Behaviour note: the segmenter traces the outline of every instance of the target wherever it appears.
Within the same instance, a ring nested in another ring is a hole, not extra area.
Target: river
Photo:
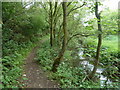
[[[112,81],[110,79],[109,80],[107,76],[102,75],[102,74],[105,69],[106,68],[102,68],[101,67],[97,68],[97,71],[96,72],[99,78],[100,84],[101,87],[105,87],[106,85],[109,86],[107,85],[112,86]],[[82,51],[79,52],[79,57],[81,61],[80,62],[80,63],[85,71],[87,70],[92,71],[94,67],[94,65],[90,63],[90,61],[85,59],[85,57],[83,57],[84,52]]]

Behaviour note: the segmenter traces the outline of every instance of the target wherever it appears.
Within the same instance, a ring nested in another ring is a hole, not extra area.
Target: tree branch
[[[76,37],[77,36],[82,36],[86,37],[94,35],[95,34],[87,35],[78,33],[76,34],[75,34],[69,38],[69,39],[67,43],[68,46],[68,44],[72,38]]]
[[[84,6],[85,4],[86,6],[86,2],[84,2],[83,5],[79,6],[80,7],[73,8],[68,12],[67,16],[69,16],[69,14],[73,11],[78,9]]]
[[[55,2],[55,8],[54,6],[55,9],[53,14],[53,18],[55,16],[57,8],[57,4],[59,3]]]
[[[31,3],[27,3],[27,4],[22,7],[25,8],[29,5],[33,3],[34,2],[29,2]]]
[[[43,5],[42,1],[40,4],[44,9],[47,14],[48,12],[48,11],[45,5],[44,3]]]
[[[71,3],[72,5],[72,2],[69,2],[67,6],[68,8]]]

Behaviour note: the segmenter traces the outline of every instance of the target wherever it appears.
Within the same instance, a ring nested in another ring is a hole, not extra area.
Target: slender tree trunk
[[[53,15],[54,21],[53,32],[54,36],[53,34],[54,38],[55,41],[55,36],[56,32],[55,34],[57,20],[57,8],[58,2],[55,2],[54,11]]]
[[[99,62],[100,50],[102,43],[102,31],[101,24],[100,13],[98,13],[98,4],[97,0],[96,0],[95,11],[96,18],[98,19],[98,43],[97,47],[96,58],[94,63],[94,67],[93,70],[89,76],[89,79],[92,79],[94,76],[96,72]]]
[[[53,12],[52,7],[52,2],[48,3],[50,4],[50,44],[52,48],[53,44],[53,17],[52,12],[53,14],[52,10]]]
[[[57,10],[58,2],[55,2],[54,9],[53,11],[53,6],[52,2],[48,3],[50,4],[50,45],[53,46],[55,38],[55,34],[57,33],[55,33],[57,21]]]
[[[52,71],[55,72],[57,71],[57,67],[59,66],[60,62],[63,58],[66,48],[67,40],[67,29],[66,28],[67,24],[65,23],[67,23],[66,18],[67,18],[66,13],[66,2],[64,2],[62,3],[63,13],[63,27],[64,37],[62,45],[62,48],[58,56],[54,61],[53,68],[52,66]]]
[[[56,35],[56,31],[55,33],[56,29],[56,21],[54,24],[53,30],[54,38],[55,40]]]

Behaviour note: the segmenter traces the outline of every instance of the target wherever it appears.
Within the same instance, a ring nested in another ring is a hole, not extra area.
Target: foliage
[[[45,16],[41,15],[38,14],[42,14],[41,9],[37,9],[37,10],[31,13],[32,9],[31,10],[27,9],[23,6],[21,2],[14,3],[10,2],[11,3],[5,3],[4,1],[2,9],[3,13],[2,11],[3,15],[3,23],[4,23],[3,27],[8,28],[8,30],[12,30],[10,31],[17,34],[18,33],[19,33],[23,35],[23,39],[31,39],[31,36],[33,36],[37,34],[38,32],[39,31],[43,29],[44,26],[45,28],[45,24],[44,17]],[[3,29],[3,33],[5,32]]]
[[[65,53],[64,57],[64,61],[61,62],[59,68],[58,66],[58,71],[55,73],[50,72],[52,67],[53,61],[53,57],[54,59],[57,55],[57,51],[56,53],[55,46],[54,48],[50,48],[50,45],[48,44],[49,42],[47,41],[43,43],[41,47],[38,51],[37,58],[35,59],[39,62],[43,69],[44,70],[47,72],[49,71],[50,73],[48,77],[51,79],[57,80],[60,84],[62,88],[88,88],[92,87],[95,88],[95,87],[99,88],[99,83],[95,84],[96,82],[95,83],[91,81],[86,81],[82,82],[83,79],[87,76],[82,67],[78,66],[80,67],[73,67],[73,63],[72,61],[73,57],[71,55],[72,52],[68,50]],[[94,86],[95,85],[97,86]]]
[[[40,31],[42,31],[43,27],[45,27],[44,24],[45,24],[43,16],[39,16],[38,13],[36,14],[37,11],[31,13],[29,9],[25,8],[22,2],[3,2],[2,8],[3,20],[3,25],[2,32],[3,42],[2,46],[3,50],[2,64],[3,71],[2,72],[2,87],[6,88],[10,88],[21,87],[21,86],[19,83],[20,80],[22,75],[23,68],[22,68],[24,61],[25,58],[30,51],[35,45],[38,40],[39,40],[37,36],[38,36]]]
[[[118,75],[119,73],[119,69],[120,69],[119,65],[115,65],[120,62],[119,57],[120,59],[119,51],[117,46],[118,40],[117,41],[118,37],[114,35],[110,35],[108,36],[107,37],[103,39],[103,43],[102,45],[100,59],[100,63],[102,63],[104,68],[108,68],[104,71],[108,72],[104,75],[106,75],[111,78],[118,79],[118,76],[112,76],[114,75]],[[92,38],[88,38],[88,41],[87,39],[85,44],[89,45],[88,46],[88,47],[84,49],[85,55],[83,56],[87,56],[89,55],[94,58],[95,58],[96,46],[97,42],[96,44],[96,39]]]
[[[9,53],[3,54],[5,55],[2,59],[2,75],[3,73],[2,80],[3,86],[1,87],[9,88],[13,88],[18,87],[19,79],[17,78],[20,78],[22,74],[21,72],[23,71],[22,67],[23,63],[23,61],[31,49],[29,48],[31,48],[35,45],[33,44],[27,43],[29,44],[24,44],[25,47],[21,47],[21,45],[17,46],[17,47],[15,50],[14,48],[10,49],[11,50],[7,52]],[[10,45],[14,45],[15,48],[16,44],[15,43],[11,43]],[[11,55],[8,54],[11,53],[12,50],[13,51]],[[8,50],[7,48],[6,50]]]
[[[88,59],[95,58],[96,54],[97,41],[97,36],[99,33],[97,30],[96,17],[95,19],[93,15],[94,9],[94,1],[92,0],[87,0],[87,5],[82,5],[85,6],[80,8],[78,7],[85,3],[81,0],[80,3],[76,2],[67,2],[67,27],[68,33],[67,31],[68,36],[66,40],[75,35],[76,34],[81,34],[77,36],[73,38],[72,38],[68,45],[67,49],[61,62],[56,73],[50,72],[51,70],[54,61],[57,57],[59,53],[61,47],[64,41],[63,40],[64,37],[62,28],[63,26],[63,18],[62,7],[61,3],[57,3],[57,4],[55,2],[51,3],[53,5],[51,10],[52,14],[50,18],[49,3],[49,2],[45,3],[39,2],[41,3],[35,3],[37,2],[32,3],[18,2],[3,2],[2,4],[3,30],[2,29],[3,37],[3,45],[2,43],[3,52],[2,65],[3,69],[2,74],[3,72],[2,80],[3,86],[1,87],[9,88],[22,87],[19,83],[19,79],[17,78],[21,78],[22,72],[22,66],[24,62],[24,59],[31,49],[31,48],[35,46],[36,42],[40,39],[41,36],[45,36],[47,34],[49,34],[49,29],[53,28],[53,38],[54,44],[52,48],[49,43],[48,37],[47,35],[44,40],[42,37],[43,43],[37,53],[37,57],[36,59],[40,64],[45,71],[49,71],[51,75],[48,77],[56,80],[60,83],[62,88],[101,88],[99,81],[100,80],[95,81],[85,80],[85,77],[86,79],[88,73],[85,72],[81,66],[73,65],[74,64],[76,58],[79,62],[79,55],[75,55],[77,54],[79,50],[84,50],[84,55],[85,59]],[[101,50],[100,55],[100,63],[102,63],[102,67],[107,69],[102,74],[109,77],[111,79],[115,79],[113,80],[117,81],[119,77],[120,68],[118,64],[120,63],[120,56],[118,48],[118,39],[117,35],[118,31],[117,22],[118,21],[117,16],[117,12],[115,11],[111,11],[106,9],[106,10],[101,13],[102,26],[103,32],[103,41]],[[52,17],[53,20],[52,25],[50,23]],[[81,35],[86,35],[87,33],[88,37],[85,37]],[[100,2],[97,4],[102,5]],[[55,5],[57,5],[57,6],[55,10]],[[111,86],[112,88],[115,86]],[[78,62],[76,63],[79,64]]]
[[[103,17],[102,21],[103,29],[105,36],[106,34],[109,35],[114,35],[118,33],[118,15],[117,11],[115,11],[105,10],[103,13],[102,19]]]
[[[50,47],[49,42],[45,42],[42,46],[41,44],[41,49],[37,51],[39,52],[37,52],[38,58],[37,59],[39,63],[43,66],[45,70],[51,70],[52,65],[53,61],[53,57],[57,57],[56,56],[58,52],[53,52],[55,51],[51,48]]]

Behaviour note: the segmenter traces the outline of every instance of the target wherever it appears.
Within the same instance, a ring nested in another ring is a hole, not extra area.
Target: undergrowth
[[[63,88],[81,88],[98,87],[99,89],[99,83],[96,84],[96,81],[95,83],[91,81],[86,81],[84,80],[86,76],[87,76],[82,67],[74,67],[72,62],[72,58],[73,59],[71,55],[72,51],[66,50],[63,61],[62,60],[58,68],[56,73],[52,73],[51,70],[54,60],[55,59],[57,55],[59,50],[57,50],[57,47],[55,47],[51,48],[49,44],[49,41],[47,41],[43,43],[37,53],[37,57],[36,59],[40,64],[42,67],[44,71],[49,72],[49,76],[47,76],[51,79],[56,80],[60,83],[62,89]],[[98,86],[93,86],[96,85]]]
[[[2,62],[1,67],[2,65],[2,75],[1,79],[2,83],[0,87],[3,88],[15,88],[23,86],[18,82],[23,78],[21,78],[23,70],[22,65],[23,67],[24,61],[25,59],[28,54],[31,50],[36,44],[36,43],[29,40],[29,41],[24,42],[20,43],[14,40],[10,40],[6,39],[10,37],[8,37],[6,38],[4,34],[3,43],[3,56],[1,60]],[[17,36],[17,38],[21,38],[19,37]],[[37,42],[37,39],[36,40]]]
[[[64,57],[63,62],[62,60],[58,68],[56,73],[52,73],[51,70],[54,60],[59,52],[57,51],[61,50],[56,47],[58,46],[55,46],[51,48],[49,44],[49,41],[45,41],[41,46],[42,47],[38,50],[37,55],[37,59],[36,59],[40,64],[42,67],[44,71],[49,72],[49,76],[47,76],[51,79],[57,80],[60,84],[62,88],[104,88],[106,87],[102,87],[100,86],[100,82],[99,80],[95,81],[88,81],[84,79],[87,77],[87,74],[80,65],[78,68],[77,66],[73,66],[73,62],[74,58],[71,55],[73,51],[68,49],[66,51],[64,55]],[[105,59],[106,55],[108,60],[109,58],[114,61],[115,56],[117,53],[118,52],[111,53],[113,52],[105,54],[106,53],[108,49],[104,47],[102,47],[102,52],[101,57],[102,61],[100,61],[104,63],[104,66],[106,62],[107,63],[109,62],[104,60],[107,60]],[[96,45],[95,47],[92,43],[88,45],[91,47],[85,49],[84,47],[84,50],[85,54],[89,54],[90,58],[95,57],[95,53],[96,51],[95,49]],[[112,87],[112,88],[115,86],[109,86],[107,87]],[[113,56],[109,56],[112,54],[114,54]]]

